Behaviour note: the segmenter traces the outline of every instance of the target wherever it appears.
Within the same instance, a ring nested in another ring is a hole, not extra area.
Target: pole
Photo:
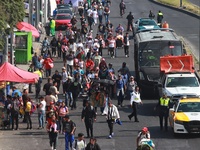
[[[33,24],[33,15],[32,17],[33,11],[33,1],[31,0],[29,0],[29,24]]]
[[[4,35],[5,39],[4,37],[5,41],[4,49],[3,58],[3,63],[2,64],[6,62],[8,62],[8,35]],[[4,88],[3,90],[5,97],[6,95],[6,88]]]
[[[47,21],[47,0],[44,0],[44,25],[46,25]]]
[[[180,7],[182,7],[182,0],[180,0]]]
[[[39,0],[35,0],[35,26],[36,28],[39,22],[40,13],[39,10],[40,12],[39,7]]]
[[[13,46],[14,34],[12,29],[11,33],[11,37],[10,48],[10,63],[13,64],[14,64],[14,51]]]

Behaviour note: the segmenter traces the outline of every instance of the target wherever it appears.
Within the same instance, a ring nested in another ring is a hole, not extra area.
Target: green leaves
[[[0,37],[2,37],[3,34],[6,34],[6,30],[8,25],[9,25],[11,30],[13,30],[13,29],[18,22],[23,20],[24,16],[25,16],[24,1],[25,0],[0,0]],[[2,48],[4,39],[3,38],[0,38],[0,49]]]

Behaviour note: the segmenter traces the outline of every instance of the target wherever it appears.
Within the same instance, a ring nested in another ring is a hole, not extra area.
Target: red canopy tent
[[[21,83],[34,83],[38,81],[39,77],[38,75],[27,71],[25,71],[10,64],[10,63],[7,62],[3,64],[0,68],[0,81],[16,82]]]

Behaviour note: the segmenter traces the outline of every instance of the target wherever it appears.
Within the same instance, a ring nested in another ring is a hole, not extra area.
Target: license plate
[[[194,131],[198,131],[200,129],[196,128],[193,128],[190,130]]]

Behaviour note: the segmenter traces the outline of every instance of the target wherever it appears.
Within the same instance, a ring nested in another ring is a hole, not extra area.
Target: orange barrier
[[[176,72],[194,72],[194,64],[193,59],[191,55],[185,55],[183,56],[166,56],[160,57],[160,71],[165,72],[163,73]]]

